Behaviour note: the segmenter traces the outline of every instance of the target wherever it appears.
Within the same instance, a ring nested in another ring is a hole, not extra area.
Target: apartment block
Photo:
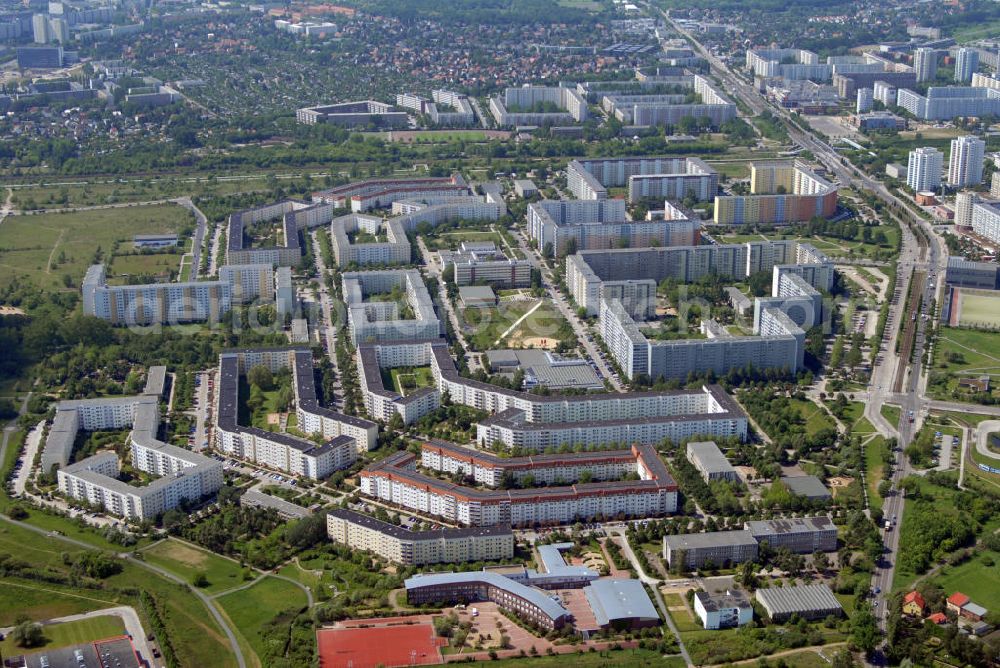
[[[716,171],[699,158],[678,158],[665,156],[644,158],[613,158],[572,160],[567,167],[567,186],[576,198],[582,200],[606,200],[608,187],[628,187],[628,202],[636,202],[643,198],[652,197],[670,200],[683,200],[690,192],[699,201],[710,201],[718,190],[719,177]]]
[[[780,224],[807,221],[816,216],[830,218],[836,213],[838,196],[837,187],[814,173],[802,160],[784,161],[751,162],[751,195],[715,196],[714,221],[719,224],[735,225],[752,224]]]
[[[327,512],[327,531],[330,539],[353,549],[371,552],[390,561],[409,566],[442,563],[456,563],[482,561],[499,561],[513,558],[514,538],[510,526],[478,527],[454,529],[448,528],[414,532],[350,510],[338,509]]]
[[[758,555],[758,544],[749,531],[743,530],[670,535],[663,537],[663,557],[672,568],[680,566],[686,570],[698,569],[711,565],[717,567],[725,567],[756,560]]]

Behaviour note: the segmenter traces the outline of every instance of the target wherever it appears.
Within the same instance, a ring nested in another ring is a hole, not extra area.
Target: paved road
[[[25,439],[25,446],[23,452],[19,458],[21,465],[16,474],[13,483],[15,496],[19,496],[25,493],[27,484],[32,470],[32,466],[42,441],[42,437],[46,420],[42,420],[35,426]]]
[[[553,275],[542,261],[541,256],[537,250],[531,247],[526,238],[519,230],[514,230],[512,234],[518,243],[519,249],[536,270],[540,271],[547,295],[567,321],[572,327],[579,341],[590,358],[597,366],[599,375],[608,381],[616,391],[621,392],[625,390],[621,381],[614,378],[612,369],[602,356],[592,336],[562,294],[555,289]]]
[[[84,613],[49,619],[41,622],[43,626],[48,625],[80,621],[107,616],[116,616],[122,619],[127,633],[131,636],[133,643],[140,654],[140,658],[144,657],[148,665],[154,665],[152,649],[147,639],[147,635],[134,608],[127,606],[117,606]],[[10,633],[13,627],[0,630],[4,636]]]
[[[201,264],[201,253],[203,252],[205,231],[206,231],[207,219],[203,213],[192,201],[189,197],[182,197],[171,201],[193,212],[196,220],[196,225],[192,247],[191,255],[192,267],[191,276],[194,277],[199,275]]]
[[[656,603],[668,627],[673,634],[678,644],[679,651],[688,666],[693,665],[691,658],[671,617],[668,609],[662,597],[660,590],[661,581],[644,572],[626,536],[625,529],[618,527],[606,527],[606,531],[610,539],[616,537],[620,538],[619,544],[637,574],[639,579],[653,591]]]

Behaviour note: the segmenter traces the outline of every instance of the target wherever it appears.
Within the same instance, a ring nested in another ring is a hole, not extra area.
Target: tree
[[[813,564],[817,571],[825,571],[829,566],[829,561],[827,556],[825,552],[820,551],[816,551],[813,556]]]
[[[256,386],[264,391],[270,390],[273,386],[274,379],[270,369],[262,365],[258,365],[251,368],[247,373],[247,379],[250,384]]]
[[[206,587],[210,584],[208,578],[204,572],[197,572],[193,578],[192,582],[195,587],[202,588]]]
[[[41,646],[45,640],[42,625],[28,621],[23,621],[15,627],[11,634],[11,636],[18,647],[31,648]]]
[[[866,602],[859,605],[851,622],[852,629],[851,633],[852,643],[859,649],[867,653],[874,649],[878,641],[879,633],[873,613],[870,606]]]

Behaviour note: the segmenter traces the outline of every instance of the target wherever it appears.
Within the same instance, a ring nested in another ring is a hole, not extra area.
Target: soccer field
[[[961,292],[959,325],[976,326],[1000,327],[1000,293],[993,291],[965,290]]]

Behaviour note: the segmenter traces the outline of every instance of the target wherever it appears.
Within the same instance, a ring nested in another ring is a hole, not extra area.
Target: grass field
[[[949,595],[955,592],[960,591],[970,596],[975,602],[991,611],[1000,609],[1000,578],[992,577],[983,577],[984,573],[996,572],[997,564],[1000,560],[1000,553],[989,551],[983,551],[968,561],[958,566],[947,566],[933,577],[932,582],[938,585]]]
[[[93,262],[97,249],[109,254],[116,242],[131,243],[134,234],[174,232],[190,221],[191,214],[178,205],[155,205],[84,211],[71,213],[53,213],[9,217],[0,228],[0,289],[15,281],[27,282],[41,289],[76,291],[88,266]],[[65,276],[70,280],[67,286]]]
[[[209,665],[224,668],[237,668],[227,640],[204,606],[186,587],[170,582],[135,563],[126,562],[121,573],[106,579],[107,589],[76,588],[8,577],[0,579],[0,625],[12,624],[18,613],[24,613],[38,619],[45,619],[103,608],[118,604],[136,605],[134,598],[121,594],[121,590],[145,590],[156,600],[170,637],[182,665]],[[8,552],[15,545],[16,553],[36,567],[44,566],[68,572],[68,568],[62,561],[62,553],[72,555],[82,550],[78,546],[16,526],[6,521],[0,521],[0,535],[5,539],[0,552]],[[110,544],[91,531],[83,531],[63,518],[46,515],[32,510],[28,521],[36,525],[58,530],[70,537],[80,539],[106,550],[120,552],[122,547]]]
[[[993,328],[1000,327],[1000,297],[983,291],[963,289],[960,293],[960,307],[959,324],[963,326],[982,327],[989,327]]]
[[[172,538],[168,538],[143,550],[143,555],[146,561],[160,566],[190,582],[197,573],[204,573],[209,583],[205,590],[212,593],[223,591],[243,584],[242,570],[237,563],[214,554],[190,544]]]
[[[398,392],[404,396],[420,388],[429,387],[434,385],[434,378],[430,367],[418,367],[413,369],[395,368],[389,370],[393,388]]]
[[[932,378],[929,388],[930,393],[937,398],[952,399],[960,392],[958,388],[958,377],[974,377],[985,374],[1000,375],[1000,332],[985,331],[947,327],[941,327],[935,348]],[[996,396],[996,382],[990,392]]]
[[[166,253],[148,254],[129,253],[131,254],[115,255],[112,259],[109,269],[109,273],[119,280],[109,279],[109,283],[124,283],[124,277],[129,276],[145,275],[168,278],[172,271],[179,271],[182,255]]]
[[[125,634],[124,624],[120,617],[108,615],[83,620],[50,625],[44,627],[45,644],[43,649],[56,649]],[[22,650],[15,645],[12,639],[6,638],[0,645],[0,655],[9,657],[19,654]]]
[[[269,622],[280,612],[304,607],[307,603],[304,592],[293,584],[272,577],[268,577],[248,588],[219,597],[216,601],[256,653],[260,656],[264,654],[265,647],[260,632],[264,625]]]
[[[870,507],[874,510],[881,510],[883,502],[877,491],[879,485],[883,478],[883,472],[885,467],[884,458],[887,449],[885,439],[881,436],[874,436],[865,446],[866,483]]]
[[[15,207],[22,210],[66,208],[158,200],[181,196],[224,195],[237,193],[270,190],[267,173],[222,177],[227,180],[214,179],[209,176],[173,179],[141,180],[125,182],[114,180],[55,186],[26,186],[13,188]],[[277,183],[286,187],[302,181],[301,175],[292,175],[296,178],[280,178]]]
[[[82,613],[114,606],[116,603],[110,593],[73,590],[56,585],[2,576],[0,580],[0,627],[15,624],[19,616],[23,615],[33,620],[42,620]]]
[[[791,239],[805,241],[822,251],[833,256],[866,257],[871,258],[884,256],[891,254],[897,243],[899,232],[897,227],[886,225],[881,225],[877,229],[884,233],[886,238],[886,244],[882,246],[872,243],[828,237],[819,235],[806,237],[789,233],[743,234],[733,234],[715,235],[720,243],[743,243],[750,241]]]
[[[499,248],[504,248],[503,241],[499,233],[491,230],[470,230],[463,229],[459,230],[446,231],[424,238],[426,245],[430,251],[446,250],[456,250],[463,241],[487,242],[492,241]]]
[[[823,408],[808,400],[804,400],[790,399],[791,404],[795,406],[805,421],[805,427],[808,436],[813,436],[822,429],[835,428],[835,424],[833,420]]]
[[[881,414],[887,421],[895,427],[898,426],[901,416],[901,408],[897,406],[885,404],[881,408]]]

